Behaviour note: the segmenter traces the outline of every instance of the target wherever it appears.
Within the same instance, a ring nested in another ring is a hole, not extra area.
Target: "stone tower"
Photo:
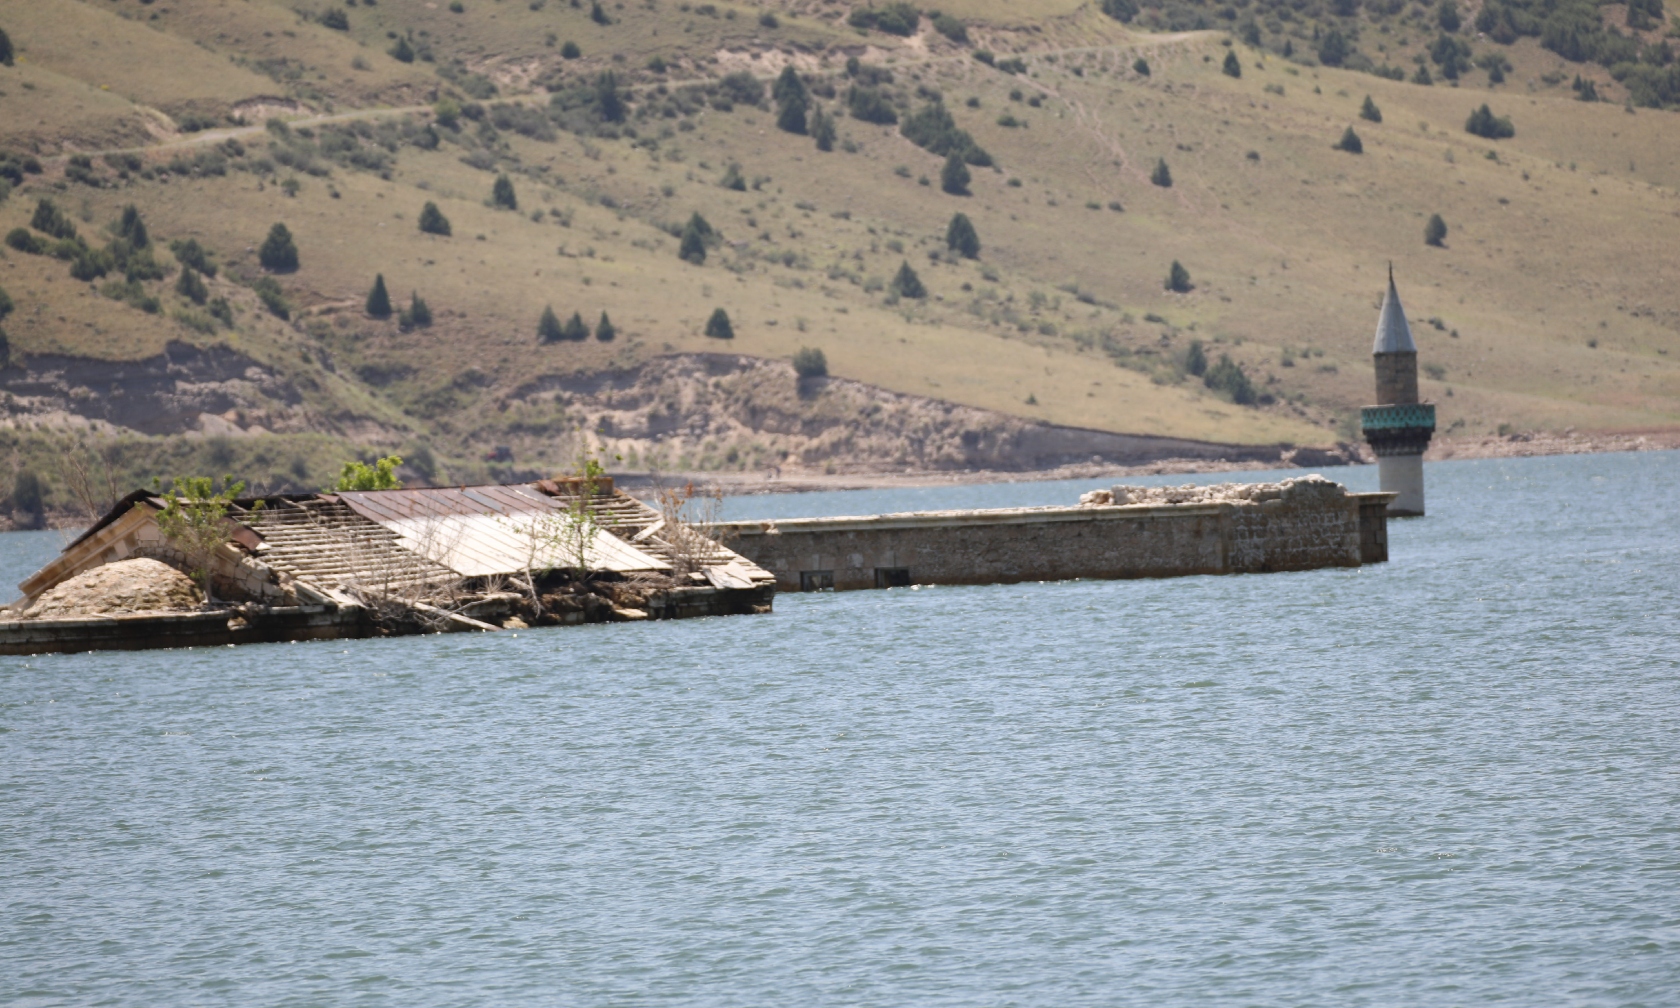
[[[1422,457],[1435,429],[1434,405],[1418,402],[1417,350],[1401,305],[1390,266],[1388,287],[1381,311],[1373,347],[1377,405],[1362,408],[1362,434],[1378,457],[1380,490],[1399,494],[1387,508],[1390,516],[1423,516],[1425,509]]]

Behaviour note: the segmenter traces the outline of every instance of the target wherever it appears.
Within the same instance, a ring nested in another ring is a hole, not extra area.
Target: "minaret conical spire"
[[[1373,347],[1373,354],[1400,353],[1415,353],[1417,349],[1401,304],[1393,276],[1392,264],[1390,262],[1388,286],[1382,306]]]

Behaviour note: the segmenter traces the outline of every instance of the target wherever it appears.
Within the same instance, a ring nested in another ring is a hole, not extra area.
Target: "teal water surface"
[[[1674,1005],[1680,993],[1680,452],[1431,464],[1429,518],[1391,524],[1391,563],[1350,570],[1126,582],[1071,582],[779,596],[774,615],[447,637],[0,659],[0,1005],[1294,1005]],[[1063,502],[1089,482],[734,500],[741,517]],[[0,538],[6,583],[24,550],[57,549],[39,536]],[[1368,487],[1370,469],[1330,471]]]

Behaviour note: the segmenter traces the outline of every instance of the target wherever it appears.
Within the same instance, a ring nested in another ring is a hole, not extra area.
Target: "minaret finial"
[[[1388,263],[1388,278],[1391,285],[1393,284],[1393,267],[1391,259]]]

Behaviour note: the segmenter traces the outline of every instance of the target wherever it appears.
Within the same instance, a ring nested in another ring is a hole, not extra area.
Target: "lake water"
[[[1391,563],[1350,570],[1126,582],[1073,582],[781,596],[770,616],[394,640],[0,659],[0,1005],[1150,1005],[1670,1005],[1680,994],[1680,452],[1432,463],[1428,518],[1391,523]],[[750,498],[729,504],[738,517],[1060,502],[1100,481]],[[0,537],[7,585],[58,546],[52,533]],[[1329,472],[1369,488],[1371,469]]]

